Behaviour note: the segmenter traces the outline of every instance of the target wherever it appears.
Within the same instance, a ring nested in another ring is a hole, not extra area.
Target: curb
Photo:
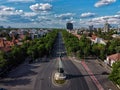
[[[119,85],[115,85],[119,88],[117,89],[120,89],[120,86]]]

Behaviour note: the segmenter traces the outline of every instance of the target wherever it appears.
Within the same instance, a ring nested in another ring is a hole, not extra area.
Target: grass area
[[[55,80],[55,83],[60,84],[64,84],[65,82],[65,80]]]

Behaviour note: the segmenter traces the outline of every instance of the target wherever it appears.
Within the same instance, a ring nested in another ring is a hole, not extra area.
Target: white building
[[[96,36],[92,36],[91,39],[92,43],[98,43],[106,45],[105,41],[103,39]]]
[[[112,64],[119,60],[120,62],[120,53],[117,53],[112,55],[107,56],[107,57],[105,61],[105,62],[111,66],[114,65]]]

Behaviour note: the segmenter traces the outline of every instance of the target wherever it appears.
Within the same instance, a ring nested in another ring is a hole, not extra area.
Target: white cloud
[[[96,3],[95,4],[94,6],[96,7],[99,7],[111,4],[112,3],[116,2],[116,0],[100,0]]]
[[[2,11],[14,11],[16,9],[11,7],[7,7],[2,9],[4,10]]]
[[[97,14],[89,12],[88,12],[86,13],[82,13],[81,16],[83,18],[93,17]]]
[[[23,10],[17,10],[13,7],[1,6],[0,7],[0,19],[1,17],[0,22],[8,22],[6,23],[11,22],[18,22],[24,20],[23,19],[21,16],[24,14]],[[21,19],[22,19],[23,20],[21,20]]]
[[[107,19],[108,23],[113,24],[119,24],[120,20],[120,15],[114,15],[110,16],[104,16],[91,19],[85,22],[89,22],[85,24],[87,24],[100,25],[104,25],[104,24],[106,21]]]
[[[64,20],[69,19],[73,19],[73,16],[76,14],[72,13],[64,13],[66,14],[55,15],[55,18],[58,18]]]
[[[22,16],[29,17],[33,17],[37,15],[37,13],[33,12],[24,12],[24,15]]]
[[[23,12],[23,10],[15,10],[15,8],[11,7],[4,6],[0,6],[0,16],[4,16],[17,15],[21,15]]]
[[[17,23],[24,22],[22,23],[33,22],[38,22],[38,23],[42,21],[44,22],[42,23],[49,22],[51,21],[51,15],[53,20],[54,15],[53,17],[53,14],[51,12],[43,11],[41,13],[31,12],[25,12],[22,10],[18,10],[12,7],[2,6],[0,6],[0,18],[3,18],[1,19],[0,20],[2,22],[13,22]],[[38,17],[39,15],[39,19]],[[46,17],[43,17],[44,16]]]
[[[15,9],[16,8],[4,6],[0,6],[0,11],[14,11]]]
[[[51,4],[47,3],[43,4],[43,3],[38,4],[37,2],[35,5],[31,5],[30,8],[31,10],[36,12],[41,11],[46,11],[51,10],[52,6]]]
[[[37,17],[36,21],[43,22],[51,22],[53,18],[54,17],[48,16],[38,16],[38,19]]]
[[[35,2],[35,0],[8,0],[8,2]]]

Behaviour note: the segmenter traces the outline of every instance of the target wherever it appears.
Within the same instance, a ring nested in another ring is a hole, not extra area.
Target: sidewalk
[[[82,65],[89,75],[91,79],[97,87],[98,89],[99,90],[104,90],[104,89],[96,78],[92,72],[88,67],[86,63],[82,60],[83,61],[79,61],[74,58],[69,57],[70,59],[74,59],[74,61],[82,64]]]
[[[110,72],[112,71],[112,69],[109,65],[105,64],[105,62],[99,59],[96,60],[96,61],[101,64]]]
[[[76,62],[82,64],[82,65],[85,69],[89,75],[91,79],[93,82],[94,83],[95,83],[99,85],[100,82],[101,85],[99,88],[99,90],[101,90],[100,88],[101,86],[105,89],[102,90],[109,90],[109,89],[114,90],[120,90],[118,88],[120,87],[118,87],[114,84],[113,83],[113,82],[108,79],[108,74],[110,73],[112,69],[113,68],[108,67],[110,66],[105,66],[105,63],[103,61],[95,60],[97,59],[93,60],[92,59],[90,60],[86,60],[85,62],[82,60],[76,59],[75,57],[71,58],[73,57],[69,57],[70,59],[71,60]],[[96,83],[96,79],[94,78],[97,78],[97,81],[99,81],[99,84],[98,82]],[[109,73],[107,74],[103,74],[105,73],[103,72]]]
[[[103,64],[101,65],[105,67],[107,71],[111,72],[112,71],[112,67],[110,67],[107,63],[106,65],[104,61],[103,63],[103,61],[99,59],[100,60],[96,60],[98,63]],[[115,85],[119,88],[120,90],[120,86],[119,85]]]
[[[92,72],[88,67],[86,63],[83,61],[81,63],[86,70],[90,76],[90,77],[94,83],[98,88],[100,90],[104,90],[102,86],[101,85]]]

